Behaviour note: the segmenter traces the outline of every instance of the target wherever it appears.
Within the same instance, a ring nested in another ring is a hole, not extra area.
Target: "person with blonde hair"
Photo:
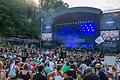
[[[3,63],[4,62],[0,61],[0,80],[6,80],[6,73],[4,69],[3,68]]]

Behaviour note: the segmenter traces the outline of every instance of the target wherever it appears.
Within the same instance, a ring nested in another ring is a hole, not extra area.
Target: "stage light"
[[[88,33],[90,30],[91,29],[88,29]]]
[[[108,24],[113,24],[115,22],[113,21],[108,21],[104,23]]]
[[[47,26],[44,28],[49,29],[50,29],[50,26]]]
[[[84,29],[84,27],[81,28]]]
[[[92,29],[92,32],[94,32],[94,29]]]

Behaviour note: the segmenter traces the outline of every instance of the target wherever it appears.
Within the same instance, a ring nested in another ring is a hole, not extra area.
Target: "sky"
[[[80,6],[89,7],[93,7],[98,8],[103,10],[107,10],[112,9],[120,8],[120,0],[63,0],[64,2],[69,4],[69,7],[82,7]]]

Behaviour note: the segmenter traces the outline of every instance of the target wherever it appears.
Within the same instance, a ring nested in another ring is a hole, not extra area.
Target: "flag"
[[[95,43],[100,44],[104,42],[104,39],[100,36],[96,38]]]

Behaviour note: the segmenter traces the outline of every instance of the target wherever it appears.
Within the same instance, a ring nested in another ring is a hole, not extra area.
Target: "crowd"
[[[73,51],[75,50],[69,51],[61,48],[49,49],[43,49],[37,48],[33,46],[33,47],[24,46],[20,46],[12,45],[13,46],[5,47],[0,47],[0,80],[120,80],[120,75],[119,71],[120,71],[118,67],[120,66],[119,63],[119,61],[117,62],[118,64],[114,65],[115,66],[108,65],[104,63],[104,56],[102,56],[98,53],[82,51]]]

